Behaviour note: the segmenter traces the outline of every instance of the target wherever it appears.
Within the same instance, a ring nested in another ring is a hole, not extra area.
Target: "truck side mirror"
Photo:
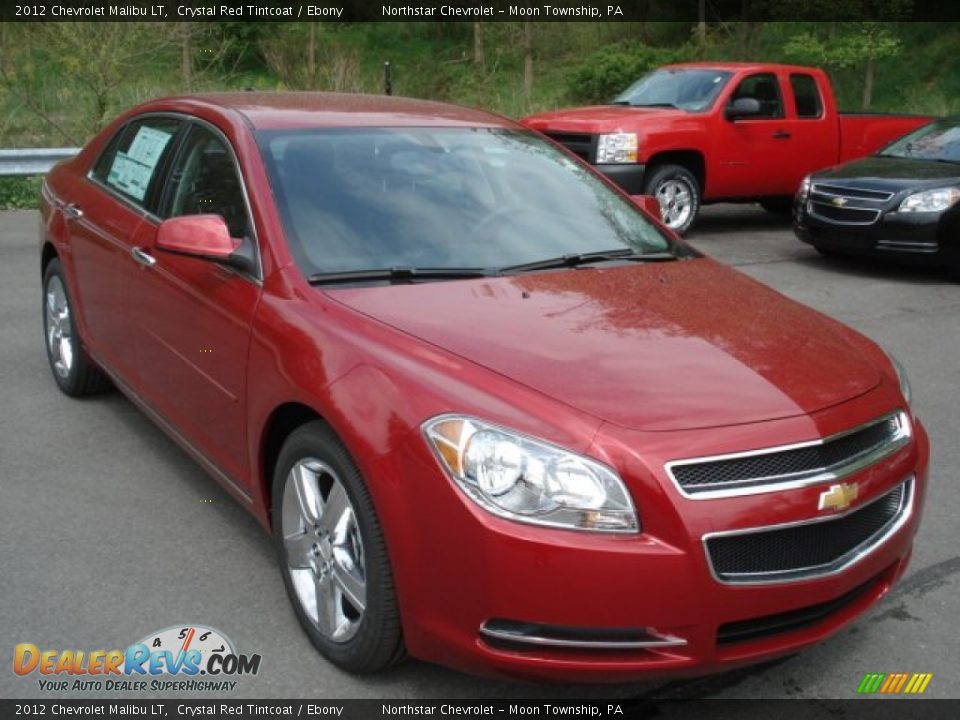
[[[740,118],[759,115],[761,111],[761,105],[758,99],[747,97],[734,99],[725,109],[725,116],[729,121],[734,121]]]

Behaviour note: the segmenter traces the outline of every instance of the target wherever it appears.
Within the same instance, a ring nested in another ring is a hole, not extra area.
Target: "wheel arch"
[[[698,182],[701,198],[704,196],[707,181],[705,157],[701,151],[693,149],[679,149],[657,152],[647,161],[648,175],[654,167],[670,164],[682,166],[692,173]]]
[[[53,243],[48,240],[44,242],[41,252],[41,277],[46,271],[46,269],[50,262],[55,259],[59,259],[59,255]]]
[[[274,409],[268,417],[260,434],[259,453],[259,483],[264,503],[266,525],[272,528],[272,490],[273,476],[280,452],[286,439],[299,428],[311,422],[320,421],[329,427],[329,423],[315,408],[300,402],[285,402]]]

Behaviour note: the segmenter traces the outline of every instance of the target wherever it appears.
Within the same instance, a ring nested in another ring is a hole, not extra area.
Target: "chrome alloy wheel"
[[[684,180],[670,179],[662,182],[656,189],[655,195],[660,205],[662,219],[665,225],[672,229],[683,228],[688,221],[693,211],[692,196],[692,190]]]
[[[70,309],[64,286],[59,276],[52,276],[48,284],[45,295],[45,329],[48,349],[55,372],[62,378],[68,378],[74,362],[74,341],[71,328]]]
[[[332,468],[319,460],[308,458],[296,463],[290,471],[284,488],[281,513],[281,529],[286,557],[286,563],[296,595],[305,614],[326,639],[339,643],[347,642],[357,633],[366,607],[366,577],[363,546],[354,508],[343,485]]]

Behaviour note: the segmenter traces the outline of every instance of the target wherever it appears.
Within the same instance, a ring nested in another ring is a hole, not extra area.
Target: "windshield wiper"
[[[657,102],[653,103],[642,103],[632,104],[633,107],[659,107],[679,109],[677,108],[679,107],[672,103],[664,102]]]
[[[539,270],[581,266],[608,261],[659,262],[677,260],[678,256],[667,252],[661,252],[640,254],[631,249],[624,249],[586,253],[570,254],[538,261],[503,267],[499,269],[499,273],[519,273]]]
[[[308,282],[315,285],[334,284],[343,284],[370,281],[409,282],[415,282],[419,280],[447,280],[485,277],[495,274],[490,271],[479,268],[428,268],[406,267],[386,268],[346,271],[328,272],[313,274],[307,278]]]

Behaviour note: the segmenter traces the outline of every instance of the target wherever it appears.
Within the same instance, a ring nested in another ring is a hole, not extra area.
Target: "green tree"
[[[877,61],[896,56],[902,52],[903,44],[897,33],[896,26],[891,23],[869,22],[845,22],[832,24],[831,37],[823,38],[817,33],[806,31],[795,36],[784,46],[784,55],[807,64],[822,65],[832,69],[862,69],[863,79],[861,108],[868,110],[872,101]]]

